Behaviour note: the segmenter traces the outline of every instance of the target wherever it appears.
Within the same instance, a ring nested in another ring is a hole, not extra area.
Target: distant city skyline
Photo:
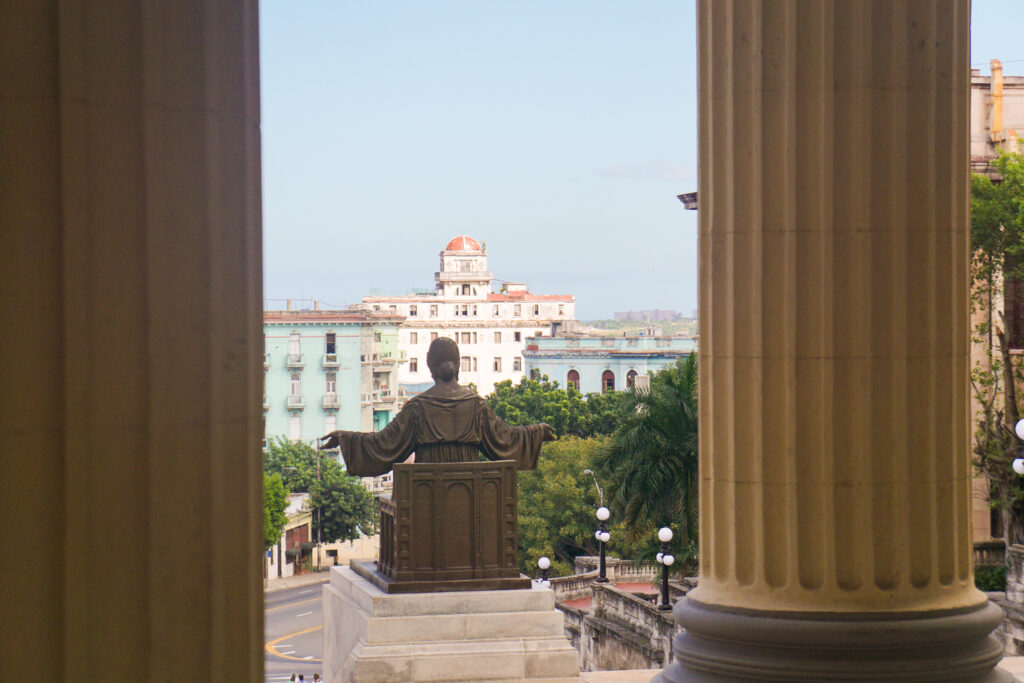
[[[343,305],[356,303],[373,290],[396,293],[431,288],[440,250],[451,237],[464,233],[486,243],[495,278],[527,282],[533,292],[576,295],[579,319],[610,319],[617,310],[674,309],[689,315],[697,306],[696,212],[686,211],[675,196],[696,189],[696,42],[694,2],[528,1],[397,3],[268,2],[261,3],[261,60],[264,227],[264,297],[273,299],[308,298]],[[972,64],[986,73],[989,58],[1002,58],[1008,75],[1024,74],[1024,52],[1017,35],[1024,20],[1022,3],[988,1],[973,3]]]

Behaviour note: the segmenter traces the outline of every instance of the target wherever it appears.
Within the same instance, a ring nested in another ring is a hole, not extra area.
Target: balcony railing
[[[300,368],[304,367],[303,356],[302,354],[295,354],[289,353],[287,357],[287,367],[292,368]]]
[[[304,404],[301,395],[289,395],[287,399],[287,405],[288,409],[304,409]]]
[[[322,366],[326,368],[329,367],[338,367],[339,363],[337,354],[325,354],[323,357]]]
[[[373,393],[361,393],[361,403],[365,405],[372,403],[373,399]]]
[[[386,402],[393,401],[395,398],[394,393],[390,390],[379,390],[373,392],[372,396],[373,398],[373,402]]]
[[[325,393],[322,400],[322,404],[323,408],[328,409],[336,409],[340,407],[340,405],[338,401],[338,397],[336,393]]]

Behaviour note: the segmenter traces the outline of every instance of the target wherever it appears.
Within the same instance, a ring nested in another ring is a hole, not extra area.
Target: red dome
[[[474,239],[466,235],[460,235],[450,240],[444,251],[482,251],[481,245]]]

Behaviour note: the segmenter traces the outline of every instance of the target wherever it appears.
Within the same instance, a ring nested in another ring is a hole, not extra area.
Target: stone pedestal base
[[[1003,618],[1001,610],[990,602],[962,611],[870,614],[803,614],[727,610],[684,598],[673,608],[676,621],[684,630],[673,643],[674,662],[655,679],[660,683],[749,680],[768,681],[811,681],[834,680],[861,681],[954,681],[995,683],[1015,680],[1010,674],[994,669],[1002,655],[1003,645],[991,634]]]
[[[330,582],[323,588],[324,642],[324,670],[326,683],[343,683],[437,681],[579,681],[578,654],[563,634],[563,615],[555,609],[553,591],[537,586],[519,590],[477,591],[433,593],[387,594],[348,567],[333,567]]]

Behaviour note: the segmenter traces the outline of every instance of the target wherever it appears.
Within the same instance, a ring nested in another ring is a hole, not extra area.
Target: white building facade
[[[370,311],[406,317],[399,329],[398,347],[408,361],[399,368],[399,382],[414,392],[433,383],[425,360],[430,342],[441,336],[452,338],[460,347],[461,357],[460,384],[474,383],[482,396],[490,393],[497,382],[511,380],[516,384],[525,374],[523,353],[527,338],[550,333],[552,323],[575,320],[575,297],[570,295],[541,295],[530,293],[524,283],[505,283],[497,292],[492,285],[494,278],[487,265],[487,252],[477,240],[464,234],[450,240],[440,255],[440,270],[435,273],[435,292],[399,296],[369,296],[364,298],[362,307]]]

